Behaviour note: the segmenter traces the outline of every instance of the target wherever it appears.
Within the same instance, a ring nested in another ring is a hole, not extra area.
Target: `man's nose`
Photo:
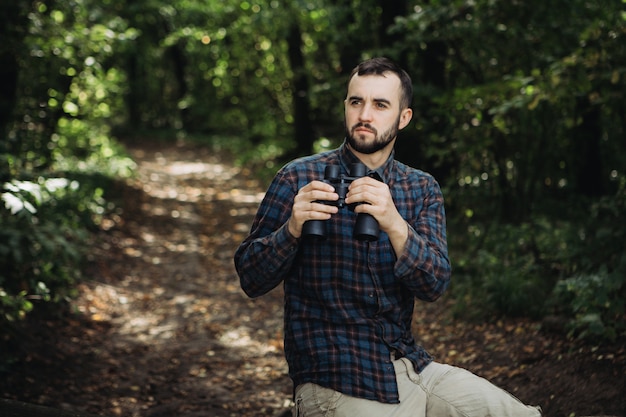
[[[361,121],[371,121],[373,112],[372,113],[372,108],[370,104],[367,104],[363,105],[360,112],[359,117]]]

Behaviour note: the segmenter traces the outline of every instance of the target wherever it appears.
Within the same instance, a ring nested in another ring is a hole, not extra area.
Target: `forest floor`
[[[17,361],[0,375],[0,398],[110,416],[146,417],[169,416],[278,416],[290,409],[292,389],[282,351],[282,288],[255,300],[247,298],[240,289],[232,259],[239,242],[245,237],[263,190],[250,174],[205,148],[187,144],[168,145],[147,143],[129,145],[129,151],[138,165],[137,177],[118,185],[123,198],[120,212],[105,219],[90,248],[90,261],[70,313],[51,317],[33,316],[20,331],[13,347]],[[541,323],[520,319],[495,319],[481,324],[452,318],[450,311],[453,300],[445,296],[435,304],[418,304],[415,317],[415,336],[439,361],[461,366],[487,378],[529,404],[541,405],[547,417],[569,417],[591,415],[625,416],[626,351],[623,340],[612,344],[592,344],[572,341],[563,334],[542,329]]]

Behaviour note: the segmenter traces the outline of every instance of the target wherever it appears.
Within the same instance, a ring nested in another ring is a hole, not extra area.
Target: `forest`
[[[187,141],[225,155],[265,185],[280,166],[294,157],[333,148],[343,141],[343,103],[347,76],[356,64],[367,57],[386,56],[401,64],[414,79],[413,122],[400,133],[396,148],[397,159],[435,175],[446,197],[449,246],[453,267],[453,317],[473,320],[514,317],[552,324],[573,340],[615,343],[626,338],[626,0],[432,0],[428,1],[338,0],[23,0],[0,3],[0,334],[16,335],[21,324],[38,311],[62,311],[77,294],[79,284],[89,277],[85,266],[93,236],[103,230],[111,217],[123,215],[118,183],[136,176],[136,166],[126,149],[136,143],[174,144]],[[0,369],[9,369],[12,358],[3,354]]]

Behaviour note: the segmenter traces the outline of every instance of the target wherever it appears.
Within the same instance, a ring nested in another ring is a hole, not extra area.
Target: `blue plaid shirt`
[[[341,165],[342,173],[347,175],[350,164],[359,161],[344,144],[335,150],[298,159],[286,165],[277,173],[258,210],[249,235],[235,252],[235,263],[243,291],[252,298],[263,295],[283,282],[285,291],[285,353],[294,387],[309,381],[336,390],[348,395],[388,403],[400,402],[391,356],[409,358],[418,373],[433,359],[421,346],[417,345],[410,330],[415,298],[434,302],[449,285],[451,268],[447,252],[444,204],[440,188],[432,176],[393,160],[393,153],[387,162],[377,170],[389,187],[398,211],[408,223],[409,237],[403,252],[397,258],[387,235],[381,231],[379,240],[372,242],[358,241],[352,237],[356,214],[344,207],[327,222],[327,239],[319,241],[293,237],[286,228],[294,199],[299,189],[313,180],[323,179],[326,164]]]

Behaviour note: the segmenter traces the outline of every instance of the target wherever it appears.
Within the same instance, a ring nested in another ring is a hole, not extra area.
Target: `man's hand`
[[[288,222],[288,230],[294,237],[298,238],[301,236],[304,223],[309,220],[329,220],[332,214],[337,213],[338,209],[336,206],[323,204],[315,201],[336,201],[339,197],[332,185],[319,181],[313,181],[300,189],[294,200],[291,217]]]
[[[385,231],[388,235],[396,253],[399,256],[404,248],[408,234],[408,228],[407,224],[398,211],[396,207],[387,184],[369,177],[363,177],[353,181],[350,185],[346,199],[346,204],[363,203],[355,207],[355,213],[367,213],[373,216],[378,222],[381,230]]]

